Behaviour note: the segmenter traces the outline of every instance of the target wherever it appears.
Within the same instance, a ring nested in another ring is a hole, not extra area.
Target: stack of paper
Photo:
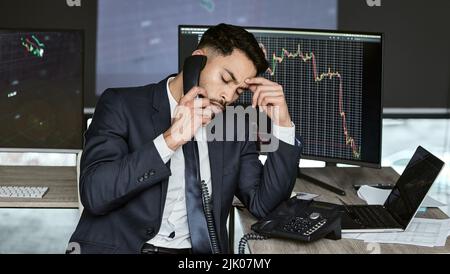
[[[364,240],[365,242],[386,243],[390,243],[414,245],[430,247],[441,246],[445,246],[447,238],[450,234],[450,219],[436,220],[438,219],[431,219],[415,218],[405,232],[395,232],[373,233],[350,233],[342,234],[342,238]]]

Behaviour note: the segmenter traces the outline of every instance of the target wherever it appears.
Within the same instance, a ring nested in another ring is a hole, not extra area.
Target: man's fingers
[[[192,100],[186,103],[187,106],[195,108],[203,108],[208,106],[211,105],[210,99],[206,98],[199,98]]]
[[[198,108],[200,109],[195,109],[195,114],[198,116],[213,117],[214,112],[211,109],[207,108]]]
[[[281,86],[277,84],[275,85],[269,85],[271,86],[265,85],[253,85],[249,86],[250,91],[253,92],[252,102],[252,106],[255,107],[259,104],[259,98],[263,92],[270,92],[272,96],[283,94],[283,90]]]
[[[206,113],[204,112],[200,114],[197,114],[198,119],[200,120],[202,125],[208,124],[212,119],[213,118],[213,114],[212,112]]]
[[[255,93],[253,94],[252,98],[252,107],[255,108],[257,104],[260,91],[259,93],[256,88],[253,90],[251,91]]]
[[[281,96],[275,96],[273,97],[269,96],[265,96],[261,101],[260,106],[277,105],[281,104],[284,100],[285,99]]]
[[[278,84],[267,79],[262,77],[257,77],[253,78],[250,78],[246,80],[245,81],[246,84],[253,85],[269,85],[271,86],[278,85]]]
[[[248,89],[252,92],[254,93],[261,89],[265,90],[282,91],[283,91],[283,87],[280,85],[276,84],[274,85],[249,85]]]
[[[283,90],[274,90],[272,86],[260,86],[255,89],[252,99],[252,106],[255,107],[257,106],[255,105],[260,105],[261,97],[264,96],[282,96],[284,95],[282,91]]]
[[[181,104],[184,104],[194,99],[199,95],[201,95],[205,97],[207,97],[207,95],[206,90],[200,87],[196,86],[197,87],[193,87],[188,93],[184,95],[180,101]]]
[[[258,99],[263,91],[269,91],[273,90],[273,87],[271,86],[252,86],[250,90],[253,92],[252,103],[252,107],[256,107],[256,106],[258,103]]]
[[[218,114],[222,112],[222,109],[219,107],[213,104],[210,105],[205,107],[205,109],[210,109],[214,114]]]
[[[210,117],[203,117],[202,120],[202,125],[205,125],[211,122],[212,120],[212,118]]]
[[[279,91],[267,90],[262,90],[262,91],[258,93],[258,97],[256,103],[257,105],[261,105],[262,101],[265,97],[276,97],[285,95],[283,93]]]

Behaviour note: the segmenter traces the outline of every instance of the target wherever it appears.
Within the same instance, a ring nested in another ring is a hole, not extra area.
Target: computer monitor
[[[85,124],[83,114],[83,58],[84,36],[82,30],[22,30],[0,29],[0,151],[78,151],[82,149]]]
[[[282,85],[292,119],[296,126],[296,132],[303,137],[303,158],[322,161],[372,167],[381,167],[382,109],[382,35],[377,33],[360,33],[325,30],[316,30],[245,27],[257,39],[269,62],[270,66],[263,76]],[[180,25],[179,30],[179,65],[180,71],[184,61],[196,48],[203,34],[210,26]],[[243,93],[238,102],[246,105],[251,104],[252,94],[248,91]]]

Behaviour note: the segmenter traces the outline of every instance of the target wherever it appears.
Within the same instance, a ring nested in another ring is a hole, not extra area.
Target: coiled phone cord
[[[269,237],[261,235],[257,233],[247,233],[249,234],[245,234],[241,239],[239,243],[238,254],[245,254],[245,249],[247,245],[249,240],[265,240],[269,238]]]
[[[212,250],[213,254],[220,254],[221,252],[220,247],[218,242],[217,233],[215,229],[214,222],[214,217],[212,211],[212,204],[207,185],[203,179],[201,182],[201,189],[202,199],[205,216],[206,221],[207,223],[207,227],[209,234]]]
[[[215,228],[214,221],[211,199],[207,185],[205,181],[201,179],[200,168],[200,164],[199,157],[197,148],[194,151],[194,159],[197,165],[197,172],[196,176],[198,181],[200,182],[200,186],[202,199],[203,208],[207,224],[207,228],[210,240],[211,248],[213,254],[221,254],[220,246],[218,241],[217,232]]]

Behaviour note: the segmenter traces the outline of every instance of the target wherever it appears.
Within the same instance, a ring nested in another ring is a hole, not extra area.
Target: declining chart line
[[[331,68],[328,68],[328,72],[318,74],[316,60],[314,52],[306,53],[304,55],[300,48],[299,44],[296,53],[291,53],[283,47],[281,50],[281,55],[277,57],[276,53],[273,53],[272,58],[272,66],[268,70],[271,76],[275,75],[277,64],[283,62],[285,58],[299,58],[305,63],[311,61],[313,70],[314,80],[317,83],[327,78],[331,80],[335,77],[339,80],[339,114],[342,120],[342,127],[344,132],[345,140],[345,144],[350,146],[353,154],[355,158],[360,159],[360,147],[358,148],[355,141],[353,137],[351,137],[347,127],[347,119],[346,114],[343,108],[343,83],[341,74],[337,71],[332,71]],[[267,54],[265,47],[261,44],[263,51]]]
[[[21,38],[22,46],[26,48],[27,51],[37,57],[42,58],[43,58],[45,45],[41,42],[39,40],[36,36],[33,35],[32,34],[31,39],[27,37],[23,37]]]

